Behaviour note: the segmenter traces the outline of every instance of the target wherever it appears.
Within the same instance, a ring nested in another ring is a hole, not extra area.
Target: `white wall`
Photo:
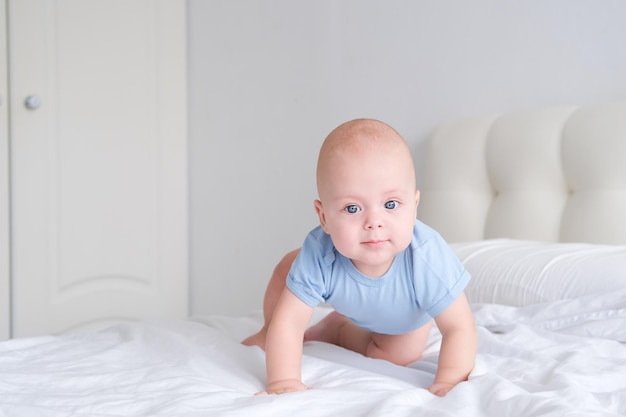
[[[189,0],[189,67],[192,314],[241,314],[260,308],[267,278],[282,254],[300,244],[307,231],[318,223],[311,203],[316,196],[314,172],[318,148],[326,134],[339,123],[357,117],[374,117],[394,125],[413,147],[419,183],[424,141],[433,128],[441,121],[535,106],[581,104],[626,98],[626,2],[619,0],[537,0],[510,2],[495,0],[454,1],[400,0],[270,0]]]

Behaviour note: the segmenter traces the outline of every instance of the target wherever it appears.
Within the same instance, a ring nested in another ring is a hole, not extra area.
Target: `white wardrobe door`
[[[9,211],[10,206],[9,191],[9,165],[8,116],[8,106],[7,99],[8,95],[7,76],[6,37],[6,4],[4,0],[0,0],[0,340],[6,340],[10,335],[10,233]]]
[[[188,314],[187,233],[185,0],[9,0],[10,37],[13,259],[13,337],[101,327],[117,321],[154,317],[180,317]]]

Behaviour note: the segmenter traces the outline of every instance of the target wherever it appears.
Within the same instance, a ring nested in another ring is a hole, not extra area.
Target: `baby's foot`
[[[320,341],[333,344],[337,344],[341,328],[348,322],[348,319],[343,315],[335,311],[332,311],[318,323],[306,330],[304,337],[304,341]]]
[[[248,337],[241,342],[243,345],[250,346],[258,346],[265,351],[266,336],[267,334],[267,330],[264,326],[260,331]]]

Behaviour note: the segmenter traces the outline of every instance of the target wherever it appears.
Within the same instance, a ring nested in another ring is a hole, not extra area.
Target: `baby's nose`
[[[375,213],[370,213],[366,218],[365,224],[365,228],[369,230],[374,229],[381,228],[383,227],[383,223],[381,218]]]

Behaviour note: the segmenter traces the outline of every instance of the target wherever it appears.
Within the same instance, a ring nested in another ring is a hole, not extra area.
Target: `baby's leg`
[[[432,324],[432,320],[429,323],[409,333],[397,335],[391,335],[372,333],[372,339],[367,349],[366,356],[373,358],[384,359],[401,366],[405,366],[418,360],[422,357],[425,348],[429,337]]]
[[[286,254],[276,266],[271,277],[265,292],[263,305],[264,323],[263,327],[256,333],[243,340],[242,344],[250,346],[256,345],[264,349],[267,330],[273,314],[275,307],[282,292],[286,285],[286,278],[293,262],[300,250],[296,249]]]
[[[317,324],[306,331],[304,340],[316,340],[334,344],[372,358],[384,359],[393,363],[404,366],[416,361],[421,358],[427,342],[433,322],[431,322],[407,334],[395,335],[388,335],[371,332],[356,325],[344,316],[336,312],[331,312]]]

